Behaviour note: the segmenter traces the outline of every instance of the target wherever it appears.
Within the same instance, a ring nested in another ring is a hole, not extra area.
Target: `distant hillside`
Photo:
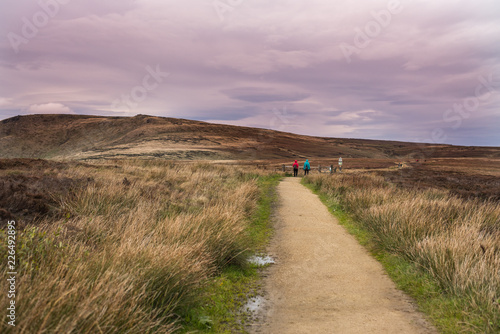
[[[140,115],[133,117],[110,117],[71,115],[30,115],[13,117],[0,122],[0,158],[88,159],[136,157],[192,160],[196,159],[237,160],[328,158],[340,156],[354,158],[412,158],[427,157],[500,157],[500,148],[480,147],[464,147],[445,145],[424,145],[402,142],[313,137],[262,129],[214,124],[197,121]]]

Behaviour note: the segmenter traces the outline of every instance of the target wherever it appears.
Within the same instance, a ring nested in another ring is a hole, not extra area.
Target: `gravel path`
[[[349,234],[339,224],[317,197],[309,190],[300,184],[300,178],[286,178],[278,187],[279,205],[276,220],[276,233],[270,248],[270,254],[275,257],[276,263],[267,269],[264,285],[266,303],[261,313],[259,324],[253,325],[250,331],[254,333],[292,334],[297,333],[385,333],[437,333],[412,304],[410,299],[398,290],[385,273],[381,265]]]

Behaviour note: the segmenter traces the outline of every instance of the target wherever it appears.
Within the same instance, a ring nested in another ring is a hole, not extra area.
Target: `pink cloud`
[[[277,0],[223,1],[234,5],[221,20],[211,1],[181,2],[174,0],[133,1],[129,0],[89,1],[70,1],[32,38],[15,55],[7,39],[0,39],[0,119],[23,113],[75,113],[107,115],[140,113],[183,118],[219,120],[237,124],[270,127],[269,112],[276,108],[293,110],[301,126],[293,129],[304,134],[331,135],[340,131],[352,137],[409,140],[407,133],[424,138],[436,127],[450,127],[443,120],[443,112],[473,94],[480,76],[487,77],[500,63],[498,48],[500,44],[500,8],[496,0],[459,1],[455,0],[430,1],[400,0],[403,9],[391,18],[359,53],[353,54],[349,65],[338,46],[342,43],[353,44],[357,31],[376,25],[374,14],[387,10],[388,0],[345,1],[313,0],[306,2]],[[499,143],[500,139],[497,129],[500,122],[499,86],[493,96],[463,122],[463,130],[448,132],[451,143]],[[134,108],[115,110],[111,107],[112,101],[128,97],[135,87],[141,86],[147,66],[157,66],[172,74]],[[0,29],[5,37],[10,31],[22,33],[23,17],[30,19],[41,9],[36,2],[11,1],[8,11],[0,12]],[[373,109],[380,113],[358,113]],[[477,130],[477,140],[470,135]]]
[[[52,103],[39,104],[35,104],[30,106],[26,110],[28,114],[74,114],[74,112],[68,107],[60,103],[54,103],[50,102]]]

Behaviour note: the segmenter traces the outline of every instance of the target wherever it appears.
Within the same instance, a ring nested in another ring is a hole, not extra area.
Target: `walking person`
[[[298,175],[299,164],[298,163],[296,159],[294,163],[293,162],[293,167],[294,177],[297,177]]]
[[[311,170],[310,164],[307,158],[306,161],[305,161],[303,169],[304,169],[304,175],[308,175],[309,173],[310,168]]]

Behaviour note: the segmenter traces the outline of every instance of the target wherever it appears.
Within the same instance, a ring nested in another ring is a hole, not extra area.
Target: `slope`
[[[470,148],[445,145],[424,145],[402,142],[314,137],[263,129],[215,124],[190,120],[139,115],[132,117],[110,117],[75,115],[29,115],[13,117],[0,122],[0,158],[88,159],[137,157],[142,158],[156,158],[190,160],[200,159],[223,160],[240,160],[283,159],[312,157],[319,158],[337,156],[343,156],[353,158],[383,158],[404,157],[424,152],[426,157],[476,157],[500,157],[500,148],[478,147]]]

